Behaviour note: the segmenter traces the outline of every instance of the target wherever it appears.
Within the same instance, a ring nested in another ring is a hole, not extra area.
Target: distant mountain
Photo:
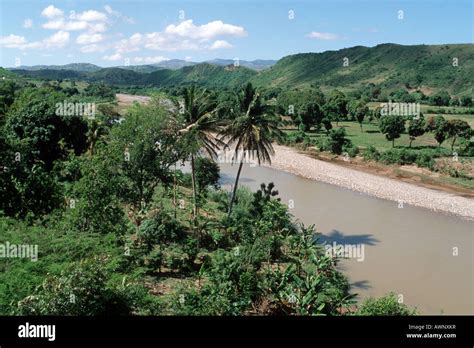
[[[117,66],[117,68],[143,73],[150,73],[158,70],[165,69],[177,70],[187,66],[192,66],[200,63],[177,59],[170,59],[158,63],[141,65]],[[45,65],[23,66],[12,68],[9,70],[23,70],[27,71],[50,70],[67,70],[81,72],[95,72],[104,68],[88,63],[71,63],[73,64],[59,65]],[[240,60],[239,65],[256,70],[263,70],[275,64],[276,60],[258,60],[250,61]],[[216,59],[204,62],[205,63],[222,66],[234,65],[234,60],[228,59]]]
[[[69,70],[64,70],[42,69],[37,70],[15,69],[11,69],[10,72],[18,75],[32,78],[47,79],[55,80],[64,79],[85,79],[88,73],[84,72]]]
[[[100,70],[102,68],[96,65],[88,63],[70,63],[72,64],[60,65],[46,65],[24,66],[20,66],[16,68],[12,68],[9,70],[26,70],[30,71],[45,70],[45,69],[52,70],[66,70],[80,72],[91,72]]]
[[[244,60],[238,60],[238,65],[246,67],[255,70],[259,71],[265,69],[266,69],[276,64],[277,60],[263,60],[259,59],[259,60],[248,61]],[[234,65],[237,61],[230,59],[215,59],[207,61],[206,60],[207,63],[219,65],[223,66]]]
[[[116,67],[122,69],[129,70],[140,73],[150,73],[155,71],[165,69],[162,67],[160,67],[156,65],[132,65],[128,66],[122,66]]]
[[[169,69],[179,69],[188,66],[199,64],[199,63],[187,61],[185,60],[176,59],[172,59],[170,60],[162,61],[162,62],[154,64],[152,65],[159,67]]]
[[[240,86],[257,74],[257,72],[242,66],[236,67],[232,66],[222,66],[202,63],[173,70],[169,69],[159,68],[155,71],[149,73],[134,71],[129,67],[123,68],[105,68],[92,72],[82,72],[66,70],[54,70],[50,69],[34,70],[22,70],[24,69],[12,70],[19,75],[29,77],[55,80],[67,78],[107,84],[112,85],[135,85],[160,87],[165,86],[174,86],[194,84],[212,87],[225,87]]]
[[[219,66],[206,63],[201,63],[192,66],[188,66],[177,70],[161,70],[148,74],[144,81],[146,85],[167,86],[193,84],[216,87],[223,86],[239,86],[247,82],[251,77],[255,76],[257,72],[242,66],[238,67],[230,66]]]
[[[167,60],[159,63],[143,65],[139,65],[121,66],[120,68],[137,72],[146,73],[150,73],[158,70],[167,69],[175,70],[186,66],[190,66],[198,64],[198,63],[183,60],[175,59]]]
[[[443,89],[455,94],[463,94],[474,95],[474,44],[418,45],[408,46],[393,44],[382,44],[371,48],[360,46],[333,51],[328,51],[321,53],[304,53],[287,56],[281,59],[273,66],[259,73],[252,80],[256,85],[270,87],[300,87],[311,84],[329,88],[357,88],[373,83],[387,89],[404,88],[412,89],[418,87],[429,93],[435,90]],[[458,66],[453,66],[454,58],[457,58]],[[348,62],[348,66],[343,66],[344,61]]]
[[[233,60],[216,59],[208,63],[197,63],[180,60],[170,60],[155,64],[123,67],[99,68],[91,64],[87,67],[94,71],[80,71],[88,66],[84,64],[69,64],[74,70],[66,70],[64,65],[59,69],[49,69],[31,70],[23,69],[11,70],[20,75],[38,78],[53,79],[70,78],[119,85],[169,86],[189,84],[193,83],[205,86],[231,87],[243,84],[249,81],[257,86],[291,88],[318,85],[324,90],[331,90],[337,88],[348,90],[360,88],[370,84],[379,86],[386,91],[402,88],[413,90],[419,88],[427,95],[440,90],[445,90],[455,95],[474,95],[474,44],[422,45],[406,46],[394,44],[384,44],[373,47],[358,46],[334,51],[328,51],[320,53],[304,53],[287,56],[281,59],[277,63],[262,70],[259,69],[269,65],[274,61],[239,61],[239,66],[235,68]],[[456,61],[458,66],[452,66]]]

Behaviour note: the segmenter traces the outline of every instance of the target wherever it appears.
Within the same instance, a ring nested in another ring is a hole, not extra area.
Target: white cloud
[[[58,32],[54,34],[50,37],[44,40],[43,39],[43,43],[47,46],[45,47],[62,47],[68,43],[69,41],[70,36],[69,32],[65,31],[58,31]]]
[[[211,50],[222,49],[228,49],[233,47],[231,44],[224,40],[218,40],[214,42],[210,47]]]
[[[107,5],[105,5],[104,8],[106,12],[110,15],[122,20],[130,24],[134,24],[135,23],[134,19],[126,16],[117,11],[113,10],[111,6]]]
[[[71,31],[83,30],[87,29],[89,24],[85,21],[64,21],[64,19],[59,19],[57,20],[49,21],[43,24],[42,27],[46,29],[58,30]]]
[[[103,13],[98,11],[93,10],[89,10],[75,15],[72,19],[78,20],[81,21],[88,21],[86,22],[98,21],[103,22],[107,20],[107,16]]]
[[[9,48],[18,48],[23,45],[27,43],[27,41],[23,36],[13,35],[15,34],[11,34],[7,36],[0,37],[0,46],[3,46]]]
[[[153,57],[135,57],[134,56],[133,61],[137,63],[152,64],[160,63],[160,62],[169,60],[170,59],[162,56],[155,56]]]
[[[164,34],[160,32],[156,32],[154,33],[146,34],[144,40],[145,44],[145,48],[156,50],[169,51],[192,50],[197,50],[204,47],[203,43],[198,41]]]
[[[195,39],[212,39],[216,37],[223,36],[233,36],[242,37],[247,35],[247,34],[243,27],[226,24],[219,20],[210,22],[206,24],[199,26],[194,25],[192,19],[181,22],[177,25],[172,24],[167,26],[165,29],[165,34],[175,35],[188,38]]]
[[[224,23],[219,20],[213,21],[203,25],[195,25],[191,19],[182,22],[176,25],[168,25],[163,31],[144,34],[135,34],[131,38],[119,41],[116,45],[116,53],[136,51],[143,47],[148,49],[164,51],[203,50],[208,50],[228,48],[233,47],[230,43],[219,38],[226,37],[242,37],[248,35],[243,27]]]
[[[104,23],[92,23],[94,24],[89,24],[88,29],[91,32],[104,32],[108,29],[106,24]]]
[[[58,31],[58,32],[47,38],[41,41],[29,42],[22,36],[18,36],[13,34],[5,37],[0,37],[0,46],[8,48],[16,48],[21,50],[28,49],[37,48],[42,49],[56,47],[62,47],[69,42],[69,33],[64,31]]]
[[[63,11],[57,8],[52,5],[50,5],[44,9],[43,10],[41,13],[41,15],[47,18],[51,18],[63,16]]]
[[[102,59],[112,61],[116,61],[122,59],[122,58],[121,54],[117,53],[116,54],[103,56]]]
[[[62,19],[55,20],[49,21],[43,24],[42,27],[46,29],[60,30],[69,31],[75,31],[86,30],[93,33],[96,32],[103,32],[107,30],[107,24],[99,22],[97,23],[91,23],[87,21],[81,20],[83,21],[66,21]]]
[[[340,36],[340,35],[332,33],[316,32],[314,32],[314,31],[307,35],[308,38],[320,40],[327,40],[325,41],[332,40],[339,40],[344,38]]]
[[[80,49],[80,51],[84,53],[103,52],[108,48],[102,45],[92,44],[90,45],[82,46]]]
[[[28,18],[29,19],[25,19],[23,23],[23,27],[29,29],[27,28],[31,28],[33,26],[33,22],[32,20]]]
[[[119,41],[115,44],[115,48],[117,53],[126,53],[130,52],[139,51],[140,50],[140,46],[144,43],[144,37],[143,35],[139,33],[135,33],[128,39],[123,39]]]
[[[83,45],[88,44],[92,44],[96,43],[101,42],[104,38],[102,34],[82,34],[78,36],[76,40],[76,43]]]
[[[104,8],[108,14],[112,15],[115,11],[114,11],[110,5],[105,5]]]

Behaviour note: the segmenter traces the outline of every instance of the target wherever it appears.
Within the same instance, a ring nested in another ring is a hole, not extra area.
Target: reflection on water
[[[410,306],[416,306],[422,314],[474,314],[474,230],[471,222],[407,205],[400,209],[397,203],[375,198],[331,185],[314,181],[283,172],[267,168],[244,165],[239,183],[256,191],[262,182],[274,182],[283,202],[294,201],[294,208],[290,210],[295,217],[306,225],[314,224],[323,242],[347,245],[364,245],[365,251],[364,262],[359,262],[354,258],[340,261],[340,268],[348,277],[355,292],[362,298],[369,296],[380,296],[392,291],[403,296],[404,302]],[[233,185],[238,167],[225,164],[221,165],[222,177],[221,184],[225,189]],[[453,256],[453,247],[460,251],[457,256]]]

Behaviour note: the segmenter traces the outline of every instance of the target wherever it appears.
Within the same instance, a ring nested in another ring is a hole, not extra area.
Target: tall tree
[[[433,133],[435,138],[438,143],[438,147],[440,147],[443,142],[445,141],[448,136],[448,124],[444,117],[439,115],[438,115],[434,117],[430,117],[427,122],[426,129],[428,131]]]
[[[263,100],[260,95],[249,82],[240,92],[238,96],[238,105],[237,110],[238,114],[234,121],[225,127],[222,133],[222,139],[227,140],[227,145],[231,147],[234,146],[234,161],[240,160],[239,166],[234,187],[229,206],[228,214],[231,214],[241,172],[244,161],[249,157],[256,158],[259,165],[263,162],[267,162],[271,163],[271,156],[275,153],[272,144],[273,139],[281,134],[278,128],[278,119],[274,113],[274,109]]]
[[[183,103],[176,105],[184,123],[184,127],[178,131],[182,142],[191,158],[192,183],[193,195],[193,220],[195,224],[198,213],[197,198],[196,165],[195,162],[197,154],[202,150],[206,151],[214,159],[217,155],[217,150],[222,143],[216,136],[220,129],[220,125],[215,115],[217,108],[216,97],[206,90],[199,91],[195,86],[183,89]]]
[[[405,121],[403,117],[399,116],[382,116],[379,121],[379,127],[382,133],[385,134],[387,140],[392,141],[392,147],[394,147],[394,143],[395,139],[399,138],[401,134],[405,131]]]
[[[454,120],[449,120],[447,123],[447,136],[448,138],[452,138],[451,149],[452,151],[454,146],[454,145],[457,138],[459,137],[464,138],[469,140],[472,135],[472,130],[470,126],[466,121],[458,119],[452,119]]]
[[[369,112],[367,105],[364,101],[360,100],[359,101],[351,102],[348,105],[348,112],[352,119],[356,120],[359,124],[362,133],[362,123],[365,117]]]
[[[416,138],[417,137],[423,135],[425,132],[425,122],[424,118],[422,114],[420,114],[418,118],[414,118],[410,119],[408,127],[408,133],[410,140],[409,147],[411,147],[412,143]]]

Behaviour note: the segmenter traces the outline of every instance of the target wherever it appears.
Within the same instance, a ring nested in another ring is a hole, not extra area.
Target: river
[[[285,172],[263,167],[244,165],[239,184],[247,186],[254,191],[263,183],[274,182],[282,200],[292,206],[290,210],[294,217],[307,225],[314,224],[318,232],[322,233],[321,240],[330,243],[363,246],[363,257],[345,259],[340,262],[339,268],[348,278],[352,286],[352,291],[359,294],[359,300],[369,296],[381,296],[391,291],[395,292],[409,307],[417,307],[420,314],[474,314],[474,230],[472,221],[433,212],[425,209],[376,198],[346,189],[304,178]],[[237,165],[221,164],[221,186],[228,189],[233,184],[237,170]]]

